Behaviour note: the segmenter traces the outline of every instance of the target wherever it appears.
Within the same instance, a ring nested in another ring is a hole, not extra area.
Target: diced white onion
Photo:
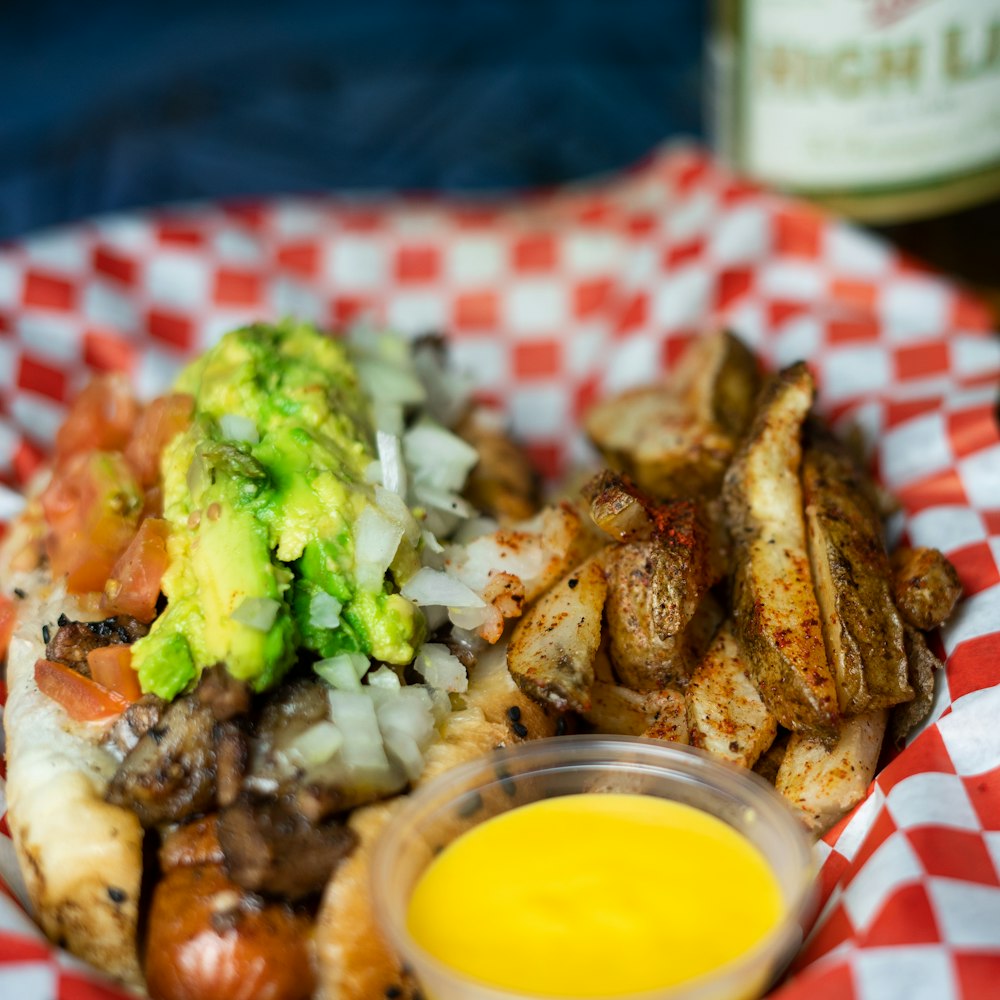
[[[377,399],[372,404],[373,417],[376,430],[397,436],[402,434],[404,427],[404,421],[403,408],[401,404]]]
[[[462,693],[468,689],[468,679],[466,669],[459,659],[444,644],[434,643],[425,643],[421,647],[414,662],[414,668],[420,673],[431,688],[444,690],[449,692]]]
[[[401,442],[397,435],[378,430],[376,434],[376,445],[382,472],[381,482],[384,487],[402,498],[406,496],[407,488],[407,474],[403,458]]]
[[[383,360],[367,359],[361,358],[356,363],[356,368],[363,387],[370,398],[386,403],[413,405],[423,403],[426,398],[426,392],[423,385],[413,373],[398,365]]]
[[[460,518],[472,517],[476,510],[463,498],[456,493],[446,490],[439,489],[426,483],[417,483],[414,488],[414,495],[421,504]]]
[[[483,607],[465,608],[451,607],[448,612],[450,621],[457,627],[471,631],[479,628],[489,620],[493,612],[492,607],[485,605]]]
[[[266,633],[273,625],[281,605],[279,601],[264,597],[247,597],[241,603],[231,614],[232,619],[246,626]]]
[[[485,608],[485,602],[463,583],[447,573],[422,566],[401,588],[402,595],[420,605],[437,605],[453,608]]]
[[[416,741],[407,733],[392,727],[383,730],[384,745],[387,752],[403,769],[408,779],[414,782],[423,773],[425,762],[423,754]]]
[[[428,634],[432,634],[448,622],[448,615],[447,608],[443,606],[424,606],[422,609],[425,617]]]
[[[284,753],[290,757],[294,763],[310,768],[327,762],[340,750],[344,742],[343,734],[332,721],[320,721],[307,729],[288,744],[284,749]]]
[[[340,690],[361,691],[361,679],[367,671],[370,665],[368,658],[363,653],[351,652],[344,652],[329,658],[317,661],[313,666],[314,671],[335,689]]]
[[[344,742],[341,752],[344,763],[349,767],[365,771],[388,772],[389,766],[376,716],[374,704],[365,692],[334,691],[329,696],[332,719],[344,735]]]
[[[398,676],[392,669],[384,665],[377,670],[372,672],[368,676],[368,682],[371,687],[399,691],[401,688],[401,683]]]
[[[364,474],[364,482],[370,485],[379,484],[382,482],[382,467],[380,461],[373,460],[365,467]]]
[[[420,537],[421,530],[404,500],[400,495],[383,486],[375,486],[375,501],[380,510],[392,521],[403,529],[404,536],[411,545],[416,545]]]
[[[320,590],[313,593],[309,603],[309,622],[314,628],[334,629],[340,625],[340,615],[343,605],[338,599],[324,591]]]
[[[253,444],[259,443],[260,439],[259,432],[255,422],[251,419],[242,415],[233,413],[228,413],[221,416],[218,422],[223,439],[228,440],[246,442]]]
[[[452,426],[466,408],[474,381],[466,374],[448,369],[444,363],[444,355],[431,344],[416,347],[413,353],[413,366],[427,390],[428,408],[434,417],[446,426]]]
[[[469,473],[478,460],[478,453],[474,447],[441,426],[430,422],[422,422],[408,429],[403,436],[403,452],[416,482],[432,485],[440,491],[457,491],[461,489]]]
[[[404,533],[402,527],[390,519],[375,506],[365,506],[354,525],[354,543],[356,555],[355,578],[359,588],[368,591],[380,591],[386,572],[394,557]]]
[[[433,532],[424,529],[421,534],[425,550],[432,552],[436,554],[441,554],[445,552],[445,548],[438,539]]]

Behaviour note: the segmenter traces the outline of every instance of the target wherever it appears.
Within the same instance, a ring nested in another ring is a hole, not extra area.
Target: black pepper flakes
[[[111,901],[117,904],[123,903],[127,898],[127,893],[123,890],[114,886],[109,886],[107,889],[107,894]]]
[[[528,728],[522,723],[515,720],[512,724],[512,728],[514,732],[518,737],[523,739],[528,736]]]
[[[42,626],[41,632],[43,641],[47,646],[50,639],[50,627],[46,624]]]
[[[579,582],[578,578],[572,578],[568,581],[568,585],[570,589],[575,589]]]
[[[25,599],[26,595],[25,591],[19,587],[15,587],[13,593],[20,599]]]
[[[513,704],[507,711],[508,718],[513,722],[519,722],[521,718],[521,710],[519,706]]]
[[[403,996],[403,989],[397,985],[389,985],[384,992],[384,996],[389,1000],[395,1000]]]

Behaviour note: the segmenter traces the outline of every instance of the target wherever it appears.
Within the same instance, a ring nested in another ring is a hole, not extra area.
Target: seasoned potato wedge
[[[801,460],[800,430],[816,391],[812,377],[805,364],[796,364],[773,377],[765,388],[750,432],[725,477],[723,496],[734,547],[733,608],[736,634],[745,660],[767,706],[784,727],[813,736],[834,736],[838,719],[837,692],[827,660],[807,551],[799,472]]]
[[[590,513],[595,525],[616,542],[630,542],[648,538],[655,529],[653,503],[633,485],[630,480],[609,470],[604,470],[588,482],[583,489],[584,496],[590,501]]]
[[[770,746],[761,756],[753,766],[753,771],[771,784],[775,784],[777,776],[784,758],[791,735],[788,730],[779,728],[776,737]]]
[[[938,627],[949,618],[961,593],[961,585],[953,565],[939,550],[932,548],[903,548],[894,551],[892,558],[892,584],[896,603],[900,612],[909,624],[921,630],[928,631]]]
[[[841,721],[836,738],[832,743],[795,733],[791,736],[776,779],[776,788],[788,801],[810,831],[818,836],[863,799],[875,772],[886,726],[887,713],[886,709],[878,709]]]
[[[600,560],[596,557],[590,559],[568,575],[531,606],[515,627],[508,648],[508,666],[513,679],[525,693],[562,711],[569,709],[585,713],[591,704],[591,689],[594,682],[594,663],[601,640],[602,613],[607,593],[607,581]]]
[[[894,707],[889,718],[889,737],[895,745],[902,746],[907,736],[929,716],[933,705],[936,673],[944,665],[929,648],[923,633],[905,624],[905,640],[910,682],[915,692],[913,701]]]
[[[706,648],[722,615],[709,589],[721,575],[721,568],[712,556],[711,531],[700,506],[692,501],[679,501],[660,508],[656,532],[645,540],[609,547],[606,555],[609,586],[606,610],[612,660],[620,682],[639,691],[659,690],[673,683],[683,684]]]
[[[717,493],[726,467],[751,416],[759,384],[758,364],[750,351],[733,335],[720,331],[696,339],[666,384],[636,389],[594,406],[585,420],[585,430],[613,468],[627,472],[640,487],[661,498],[699,495],[708,497]]]
[[[665,689],[661,691],[640,692],[612,683],[596,681],[591,690],[591,704],[583,716],[598,732],[628,735],[643,735],[664,720],[683,720],[685,709],[685,697],[679,690]],[[675,722],[674,728],[680,730],[680,722]]]
[[[845,447],[819,428],[814,428],[803,456],[802,481],[810,556],[827,653],[836,685],[840,712],[847,716],[912,700],[913,690],[908,682],[902,623],[890,591],[890,569],[879,517],[868,501],[862,473]]]
[[[730,624],[727,620],[720,628],[707,652],[693,673],[685,693],[690,744],[708,751],[718,757],[744,767],[752,767],[774,740],[777,730],[776,719],[767,708],[749,676]]]

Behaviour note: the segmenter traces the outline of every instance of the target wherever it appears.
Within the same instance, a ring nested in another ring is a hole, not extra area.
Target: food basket
[[[822,864],[819,915],[789,975],[772,994],[782,1000],[993,997],[1000,981],[1000,463],[1000,436],[995,415],[1000,349],[987,312],[973,297],[859,229],[731,176],[699,148],[673,145],[614,178],[498,200],[323,196],[191,205],[101,218],[0,246],[0,519],[16,513],[19,489],[43,460],[68,401],[92,372],[123,368],[147,396],[165,387],[184,360],[241,322],[293,314],[335,329],[358,323],[390,326],[408,335],[440,330],[481,398],[498,407],[552,483],[591,457],[578,425],[593,400],[667,371],[686,343],[704,329],[725,323],[775,368],[805,357],[819,378],[819,407],[842,432],[861,431],[879,479],[902,503],[892,527],[897,538],[942,549],[958,569],[966,596],[934,647],[946,664],[929,724],[884,764],[866,799],[816,845]],[[114,986],[46,942],[17,901],[21,891],[9,838],[1,836],[0,855],[0,995],[25,1000],[118,997]]]

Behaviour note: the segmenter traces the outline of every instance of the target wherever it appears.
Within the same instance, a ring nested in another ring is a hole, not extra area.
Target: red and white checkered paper
[[[514,431],[549,475],[556,477],[586,453],[577,430],[580,416],[597,397],[659,375],[705,325],[726,322],[775,367],[806,357],[820,377],[822,407],[841,428],[855,424],[866,432],[879,476],[905,505],[899,530],[914,543],[940,547],[956,565],[967,594],[936,648],[947,661],[930,725],[878,775],[867,799],[823,840],[821,912],[788,979],[773,994],[781,1000],[990,998],[1000,995],[1000,439],[994,412],[1000,355],[987,312],[975,299],[871,237],[800,203],[774,196],[724,172],[699,149],[675,146],[611,180],[496,201],[319,197],[208,204],[101,219],[0,246],[0,481],[0,518],[16,510],[18,488],[42,459],[69,399],[92,372],[124,368],[146,394],[162,389],[183,361],[244,320],[296,314],[335,328],[366,318],[412,334],[437,329],[450,335],[456,363],[470,373],[480,393],[507,411]],[[23,1000],[121,996],[74,960],[50,947],[12,899],[0,892],[0,995]],[[0,865],[11,863],[10,842],[0,836]]]

